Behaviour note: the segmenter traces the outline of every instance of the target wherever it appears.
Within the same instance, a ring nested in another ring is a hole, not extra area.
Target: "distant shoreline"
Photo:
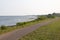
[[[31,21],[37,18],[36,17],[36,16],[31,15],[29,16],[0,16],[0,26],[3,25],[9,26],[16,25],[17,22],[24,22]]]

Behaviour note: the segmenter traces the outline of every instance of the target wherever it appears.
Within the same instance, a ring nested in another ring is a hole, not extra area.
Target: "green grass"
[[[8,32],[13,31],[17,29],[20,29],[26,27],[30,27],[28,26],[32,25],[42,22],[49,20],[51,19],[44,19],[46,20],[42,20],[36,21],[36,20],[28,22],[26,22],[26,24],[15,26],[11,27],[7,27],[6,29],[1,30],[1,27],[0,30],[0,35]]]
[[[41,27],[34,31],[24,36],[20,39],[18,40],[60,40],[60,19],[58,20],[56,20],[56,21],[49,24]]]

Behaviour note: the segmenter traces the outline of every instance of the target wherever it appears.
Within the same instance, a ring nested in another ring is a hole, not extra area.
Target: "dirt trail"
[[[5,33],[7,34],[0,35],[0,40],[17,40],[23,36],[35,30],[40,27],[48,24],[57,20],[59,19],[57,18],[55,19],[53,19],[49,21],[36,24],[25,28],[15,30],[11,32]]]

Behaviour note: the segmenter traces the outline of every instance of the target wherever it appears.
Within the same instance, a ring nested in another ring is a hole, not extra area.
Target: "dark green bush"
[[[56,17],[52,14],[48,14],[47,17],[50,18],[54,18]]]
[[[16,23],[17,26],[21,26],[25,24],[26,24],[26,22],[22,22],[20,23]]]
[[[35,20],[43,20],[47,18],[46,16],[40,16]]]
[[[1,28],[1,30],[7,29],[7,26],[2,25],[0,28]]]

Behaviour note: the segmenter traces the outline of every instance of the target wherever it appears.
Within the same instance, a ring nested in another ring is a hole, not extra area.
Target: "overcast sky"
[[[36,14],[40,15],[38,14],[42,15],[40,14],[46,14],[56,12],[60,12],[60,0],[0,0],[0,15],[38,15]]]

